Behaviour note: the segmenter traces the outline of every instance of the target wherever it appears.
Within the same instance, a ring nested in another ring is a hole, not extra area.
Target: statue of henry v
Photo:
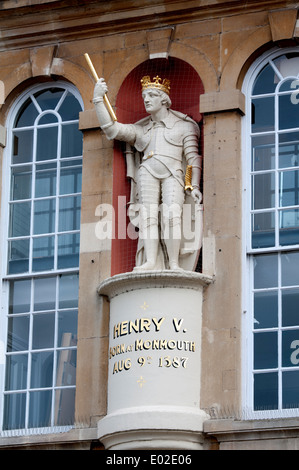
[[[155,77],[152,82],[150,76],[146,76],[141,79],[143,101],[147,112],[149,116],[134,124],[123,124],[111,119],[103,99],[108,90],[103,78],[99,79],[95,87],[93,100],[100,125],[109,140],[115,139],[127,142],[127,167],[128,175],[131,179],[131,199],[133,193],[133,207],[138,209],[139,243],[136,256],[136,270],[156,270],[161,269],[180,270],[180,256],[182,252],[182,216],[184,203],[187,197],[193,206],[195,217],[201,205],[202,196],[199,188],[202,164],[202,157],[198,154],[199,134],[199,128],[196,122],[186,115],[170,109],[171,101],[169,96],[170,86],[169,80]],[[201,234],[196,233],[196,239],[200,241],[197,251],[201,248]],[[202,232],[202,221],[195,230]],[[133,146],[135,154],[130,151]]]

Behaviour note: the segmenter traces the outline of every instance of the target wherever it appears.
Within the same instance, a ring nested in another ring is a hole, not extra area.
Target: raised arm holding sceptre
[[[89,54],[85,53],[84,55],[87,62],[94,78],[96,83],[99,81],[99,77],[98,76],[91,60],[89,56]],[[103,97],[104,100],[107,108],[111,117],[115,122],[117,119],[109,100],[107,96],[107,94],[106,93]]]

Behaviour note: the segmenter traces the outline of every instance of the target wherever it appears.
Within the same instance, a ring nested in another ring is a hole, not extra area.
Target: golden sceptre
[[[100,79],[99,78],[98,76],[91,60],[88,53],[85,53],[84,55],[87,62],[89,66],[93,76],[96,82]],[[114,121],[118,121],[117,120],[115,113],[107,96],[107,94],[105,94],[103,98],[107,107],[108,110],[111,117]]]

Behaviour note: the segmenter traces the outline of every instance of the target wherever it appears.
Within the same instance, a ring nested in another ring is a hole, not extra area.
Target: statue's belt
[[[182,159],[181,158],[177,158],[171,155],[164,155],[160,153],[155,153],[154,151],[150,151],[147,155],[144,155],[142,159],[145,160],[147,160],[153,157],[153,156],[158,157],[164,157],[169,158],[173,160],[180,161],[181,163]]]

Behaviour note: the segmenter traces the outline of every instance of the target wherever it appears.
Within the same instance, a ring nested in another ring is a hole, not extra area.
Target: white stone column
[[[108,296],[110,301],[109,363],[108,382],[108,405],[107,416],[98,422],[98,436],[106,449],[117,450],[150,449],[201,449],[203,424],[209,417],[200,407],[201,359],[201,334],[203,289],[213,280],[209,277],[198,273],[170,271],[154,271],[150,272],[121,274],[108,279],[101,284],[98,291],[100,295]]]

